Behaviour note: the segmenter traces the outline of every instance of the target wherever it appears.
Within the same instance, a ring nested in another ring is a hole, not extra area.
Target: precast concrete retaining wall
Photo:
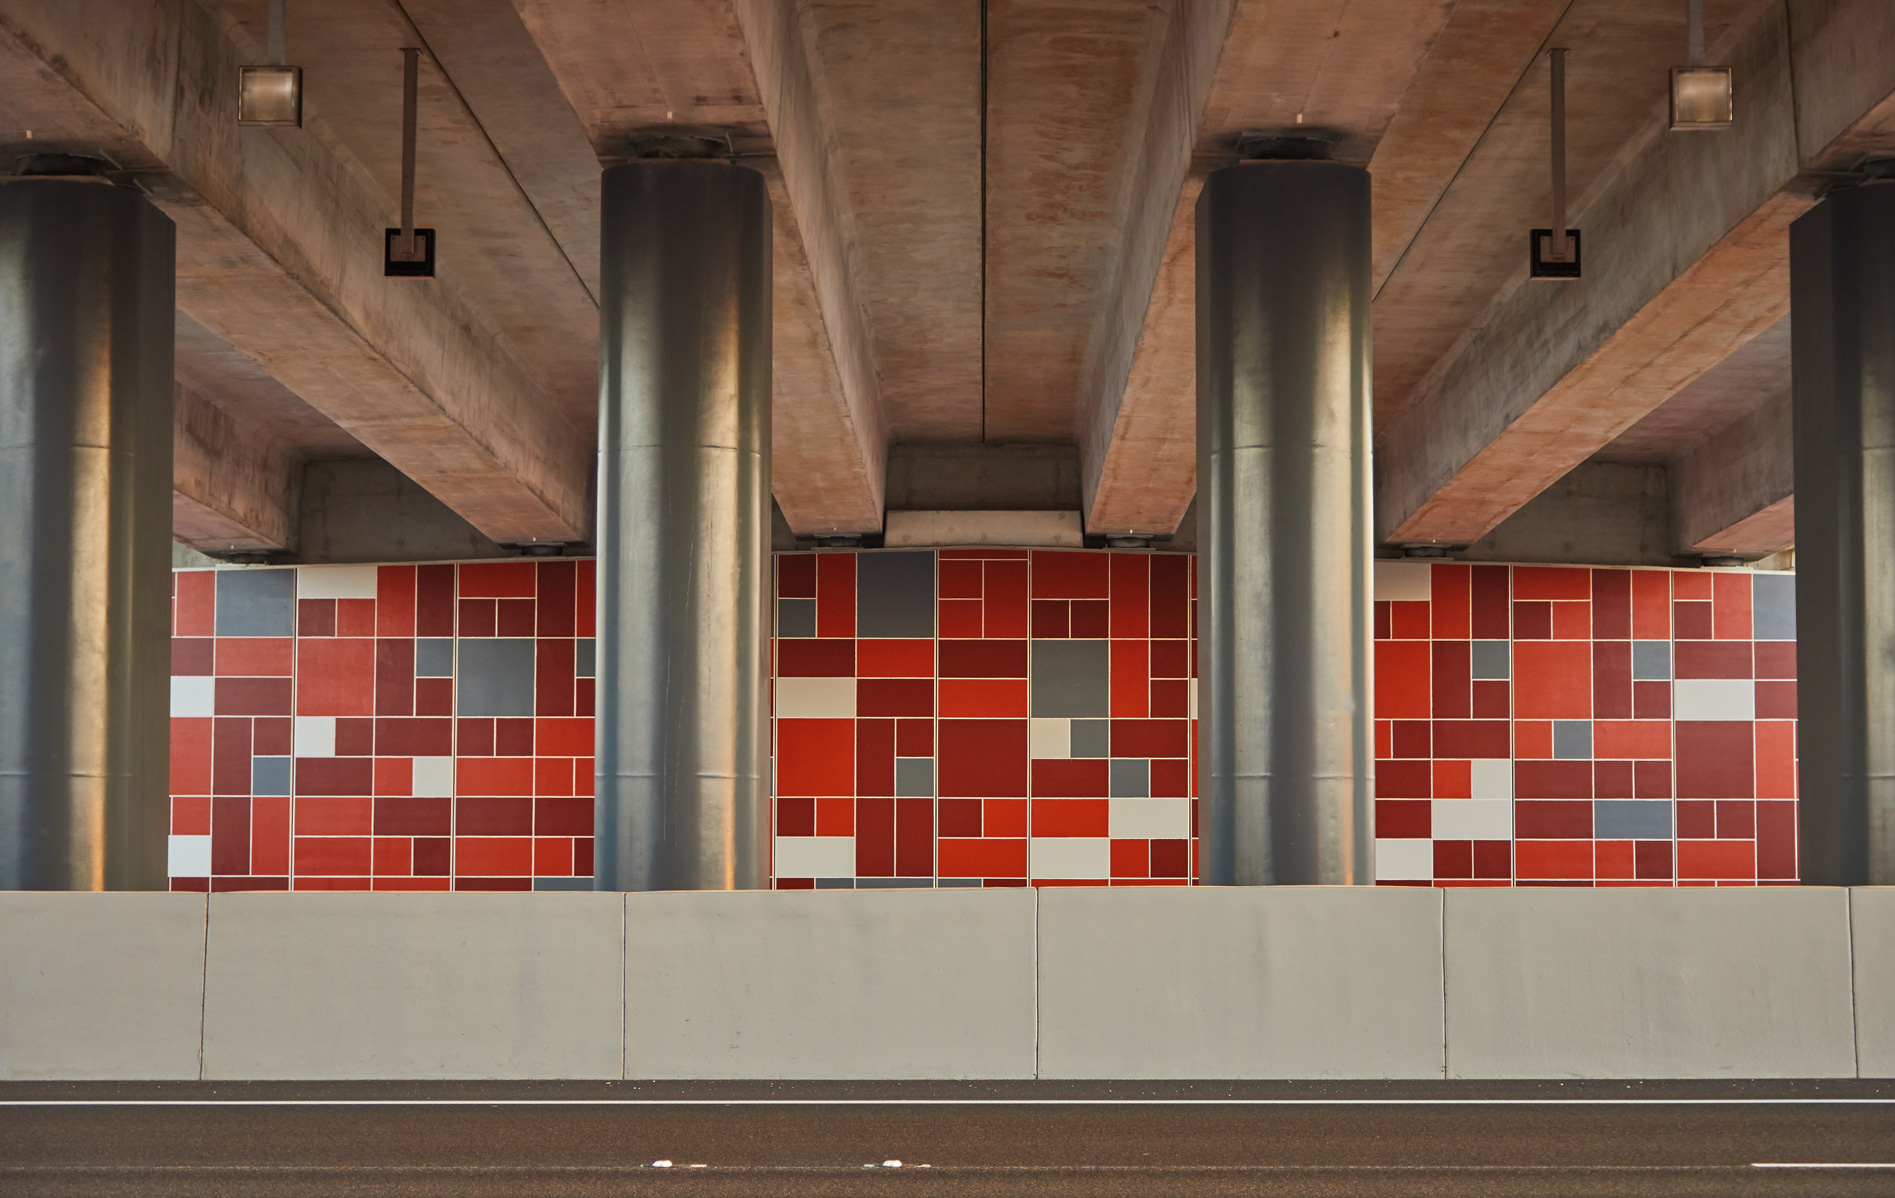
[[[454,894],[0,894],[0,1079],[959,1078],[1606,1078],[1895,1076],[1895,889],[1779,888],[1610,891],[1261,888]]]

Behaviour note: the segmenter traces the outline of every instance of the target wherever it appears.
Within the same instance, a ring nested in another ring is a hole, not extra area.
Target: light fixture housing
[[[302,118],[302,68],[294,66],[275,65],[239,66],[238,123],[244,126],[277,127],[300,127]]]
[[[1562,261],[1554,256],[1553,238],[1551,229],[1534,229],[1530,231],[1530,279],[1575,280],[1582,278],[1581,255],[1581,230],[1568,228],[1570,258]]]
[[[1670,127],[1673,131],[1730,129],[1733,124],[1733,68],[1726,66],[1682,66],[1670,70]]]
[[[413,255],[408,255],[402,228],[386,228],[385,233],[385,277],[435,277],[435,230],[431,228],[413,228]]]

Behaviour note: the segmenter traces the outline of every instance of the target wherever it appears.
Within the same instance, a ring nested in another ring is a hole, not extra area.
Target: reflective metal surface
[[[1197,206],[1197,318],[1201,863],[1205,883],[1238,885],[1371,883],[1369,654],[1371,629],[1369,489],[1370,209],[1368,172],[1328,161],[1246,163],[1210,174]]]
[[[763,175],[716,161],[638,161],[605,171],[603,184],[597,797],[596,886],[603,890],[756,888],[767,879],[767,662],[770,507],[770,209]]]
[[[175,250],[173,226],[136,192],[89,180],[0,179],[0,821],[0,889],[163,889],[167,885],[169,620]]]
[[[1795,479],[1800,878],[1806,885],[1895,885],[1895,183],[1877,183],[1834,193],[1793,225],[1791,234],[1793,391]]]

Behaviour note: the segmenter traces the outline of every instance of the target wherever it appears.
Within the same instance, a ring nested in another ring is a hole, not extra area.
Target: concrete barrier
[[[1443,1072],[1440,892],[1431,889],[1283,888],[1063,889],[1041,891],[1039,922],[1039,1075],[1051,1078],[1436,1078]]]
[[[637,894],[628,896],[626,974],[626,1076],[634,1078],[1029,1078],[1034,1070],[1033,892],[1025,890],[896,891],[888,890]]]
[[[1640,1077],[1846,1077],[1854,1074],[1848,894],[1840,889],[1796,888],[1596,890],[1565,889],[1453,890],[1447,894],[1444,929],[1448,1075],[1459,1078]]]
[[[205,897],[187,894],[0,892],[0,1079],[195,1079],[199,1074],[199,1045],[205,937]]]
[[[1858,1075],[1864,1077],[1895,1077],[1895,888],[1860,888],[1850,891],[1854,1008]]]
[[[623,903],[619,895],[582,893],[322,894],[214,894],[210,899],[204,1011],[204,1078],[211,1079],[617,1078],[621,1076]]]

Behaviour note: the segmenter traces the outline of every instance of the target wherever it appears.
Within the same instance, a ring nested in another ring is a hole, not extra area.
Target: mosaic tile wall
[[[1184,554],[1001,550],[806,552],[777,556],[775,855],[778,887],[1186,885],[1194,869],[1194,569]],[[569,561],[177,571],[174,638],[171,872],[175,889],[565,889],[590,885],[594,564]],[[1794,585],[1788,574],[1378,562],[1376,585],[1376,804],[1378,880],[1407,885],[1638,885],[1783,883],[1795,880]]]
[[[589,560],[451,565],[306,567],[178,571],[174,573],[170,869],[173,889],[513,890],[591,887],[594,566]]]

